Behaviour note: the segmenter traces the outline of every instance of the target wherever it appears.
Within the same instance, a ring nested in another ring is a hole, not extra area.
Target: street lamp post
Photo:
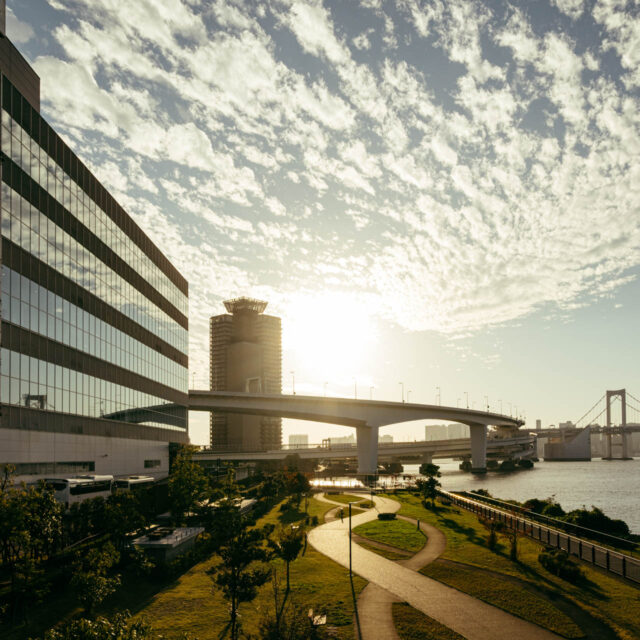
[[[354,399],[357,399],[357,382],[355,377],[353,377],[354,385]]]
[[[290,373],[292,376],[292,394],[294,395],[296,394],[295,389],[295,371],[291,369]]]
[[[488,401],[488,396],[484,396],[487,409],[488,412],[490,409]]]
[[[404,395],[404,384],[403,382],[399,382],[399,384],[401,387],[401,394],[403,404],[405,402]]]
[[[350,579],[352,575],[352,523],[351,519],[352,515],[352,504],[350,503],[348,504],[349,526],[349,567]]]
[[[436,396],[436,401],[437,405],[441,405],[441,393],[440,388],[438,385],[436,388],[437,393]]]
[[[408,390],[407,393],[407,403],[409,403],[410,399],[411,390]]]
[[[468,392],[465,391],[464,393],[466,401],[466,408],[469,409]]]

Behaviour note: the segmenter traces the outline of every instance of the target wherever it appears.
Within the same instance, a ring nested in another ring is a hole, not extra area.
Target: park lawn
[[[392,603],[392,609],[393,619],[396,631],[401,640],[465,640],[464,637],[430,617],[415,609],[406,603]]]
[[[408,558],[408,556],[400,553],[397,553],[393,551],[376,547],[365,542],[358,542],[357,544],[361,547],[367,550],[375,553],[381,556],[393,561],[404,560]]]
[[[425,544],[427,540],[425,534],[418,530],[414,524],[401,520],[396,519],[386,521],[376,520],[357,526],[353,531],[363,537],[378,542],[390,545],[403,550],[415,552],[419,551]]]
[[[490,551],[486,545],[487,530],[480,524],[475,515],[458,508],[439,505],[436,512],[422,506],[420,497],[406,493],[388,496],[402,503],[399,514],[421,519],[440,529],[447,536],[447,548],[441,557],[466,564],[517,577],[548,591],[560,593],[609,626],[624,640],[633,640],[640,637],[640,592],[637,587],[630,586],[615,578],[603,574],[585,564],[580,564],[586,579],[575,585],[561,579],[546,571],[536,559],[543,547],[536,542],[524,537],[518,538],[519,562],[515,563],[508,558],[508,544],[501,541],[496,552]]]
[[[547,601],[535,594],[514,583],[505,584],[504,580],[496,576],[488,575],[472,567],[456,566],[432,563],[422,569],[421,573],[448,585],[524,619],[544,627],[553,632],[568,638],[584,638],[584,633],[569,617]]]
[[[211,578],[205,571],[219,561],[217,555],[212,558],[200,563],[178,578],[175,583],[152,598],[148,604],[136,614],[136,618],[145,617],[158,633],[170,636],[185,633],[196,637],[200,640],[216,640],[227,623],[227,604],[218,589],[214,590]],[[336,626],[338,639],[352,640],[354,605],[348,570],[328,559],[308,545],[304,553],[290,565],[290,577],[291,591],[289,598],[293,603],[306,609],[313,608],[315,613],[327,613],[327,625]],[[273,614],[274,607],[273,585],[269,581],[260,589],[256,600],[239,606],[243,631],[248,634],[256,634],[262,619]],[[282,512],[277,505],[257,522],[257,527],[266,524],[291,524],[292,511],[298,514],[298,523],[305,518],[304,511],[289,510]],[[320,520],[325,511],[332,509],[331,505],[310,499],[307,506],[309,516],[318,515]],[[275,569],[282,595],[285,588],[285,563],[275,559],[271,564]],[[367,583],[358,576],[353,576],[353,591],[356,597]],[[304,500],[300,506],[304,510]]]
[[[325,493],[324,496],[327,499],[337,503],[346,504],[358,502],[364,500],[366,496],[358,496],[350,494],[333,494]]]

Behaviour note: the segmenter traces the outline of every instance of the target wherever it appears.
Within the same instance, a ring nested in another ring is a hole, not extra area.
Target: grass
[[[422,569],[421,573],[448,585],[524,619],[537,624],[544,620],[544,627],[567,638],[582,638],[585,634],[570,618],[540,596],[530,592],[521,586],[513,583],[506,584],[504,580],[477,570],[472,567],[446,565],[437,563],[433,563]]]
[[[349,494],[331,494],[325,493],[324,496],[327,499],[337,503],[346,504],[358,502],[364,500],[364,496],[357,496]]]
[[[512,562],[508,556],[508,545],[502,541],[495,552],[490,551],[486,545],[487,530],[481,525],[473,514],[454,507],[439,506],[435,512],[422,506],[419,497],[409,494],[399,494],[391,497],[403,503],[399,513],[428,522],[445,533],[447,540],[447,546],[442,558],[485,569],[524,580],[539,588],[552,594],[561,594],[593,617],[611,627],[622,640],[633,640],[640,637],[640,590],[581,563],[584,579],[576,584],[569,583],[547,572],[536,560],[542,548],[537,542],[523,537],[519,539],[519,562]]]
[[[227,619],[227,604],[218,590],[212,590],[212,579],[204,572],[218,561],[215,557],[195,566],[179,578],[170,587],[155,595],[136,617],[144,617],[150,621],[157,632],[171,636],[177,631],[197,637],[201,640],[215,640],[225,627]],[[348,571],[314,550],[311,546],[307,546],[305,554],[290,564],[291,593],[289,597],[292,602],[307,609],[313,608],[315,613],[327,613],[327,625],[336,628],[336,637],[345,640],[353,640],[353,600]],[[260,620],[273,613],[273,585],[268,583],[261,588],[257,598],[252,602],[241,605],[240,610],[243,633],[256,634]],[[305,518],[303,500],[300,510],[279,511],[279,504],[258,521],[258,527],[268,523],[279,524],[291,524],[293,516],[292,511],[298,514],[298,522]],[[317,515],[321,522],[325,512],[334,508],[330,505],[309,499],[307,509],[310,516]],[[285,565],[282,561],[274,560],[271,564],[275,570],[283,594],[284,588]],[[353,584],[356,597],[367,583],[362,579],[354,575]]]
[[[365,542],[358,542],[357,544],[363,548],[379,555],[393,561],[408,559],[406,555],[389,550],[376,547]]]
[[[405,521],[396,519],[388,521],[375,520],[361,525],[355,528],[354,532],[363,537],[382,543],[390,545],[403,550],[415,552],[419,551],[426,543],[426,537],[422,532],[417,530],[415,525]]]
[[[406,603],[393,603],[392,607],[393,619],[396,631],[401,640],[465,640],[465,638],[459,634],[419,611],[418,611]]]

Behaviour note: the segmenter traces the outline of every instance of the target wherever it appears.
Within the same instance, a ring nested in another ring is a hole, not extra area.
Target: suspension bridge
[[[616,390],[607,390],[577,421],[569,423],[571,427],[563,428],[538,430],[535,434],[548,436],[576,434],[589,427],[590,434],[599,433],[604,435],[606,444],[603,459],[629,459],[631,452],[630,436],[634,432],[640,432],[640,399],[624,388]],[[614,456],[613,451],[614,444],[619,444],[620,456]]]

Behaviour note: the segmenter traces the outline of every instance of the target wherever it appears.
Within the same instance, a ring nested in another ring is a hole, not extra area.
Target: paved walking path
[[[401,564],[386,559],[357,545],[352,545],[353,571],[371,583],[375,584],[416,609],[435,619],[470,640],[512,640],[516,637],[532,640],[552,640],[561,637],[548,631],[429,578]],[[348,523],[346,519],[341,523],[338,519],[313,529],[309,534],[309,541],[317,550],[345,567],[349,567],[349,548]],[[352,527],[377,519],[377,511],[398,511],[400,503],[378,496],[374,496],[375,508],[352,517]],[[377,634],[369,637],[387,639],[378,627]],[[321,497],[315,496],[325,502],[332,502]]]

